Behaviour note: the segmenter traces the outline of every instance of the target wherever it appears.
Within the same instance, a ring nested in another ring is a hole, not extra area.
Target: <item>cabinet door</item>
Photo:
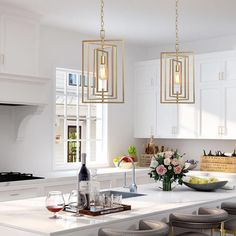
[[[226,62],[222,60],[207,59],[209,60],[204,60],[199,62],[198,65],[198,71],[200,79],[200,83],[204,83],[217,82],[224,79],[224,74],[225,72]]]
[[[137,138],[150,138],[151,135],[155,135],[156,127],[156,92],[153,90],[146,90],[144,91],[140,91],[135,93],[135,99],[134,126],[134,137]]]
[[[177,110],[177,105],[175,104],[160,104],[159,100],[161,99],[158,97],[157,116],[157,137],[160,138],[168,138],[177,137],[178,133]]]
[[[155,62],[154,64],[149,63],[145,64],[145,63],[143,64],[139,64],[135,66],[135,90],[151,89],[155,87],[156,87],[157,80],[158,66]]]
[[[225,118],[225,123],[223,127],[223,134],[225,138],[230,138],[235,139],[236,137],[236,110],[235,106],[236,96],[236,84],[233,86],[225,87],[224,93],[225,99],[225,112],[224,110]]]
[[[4,62],[2,68],[2,72],[15,74],[30,75],[37,75],[38,39],[38,25],[34,22],[25,18],[6,15],[2,15],[2,28],[1,32],[2,32],[1,38],[2,46],[2,54],[4,54]]]
[[[197,108],[196,110],[197,105],[195,104],[181,104],[179,105],[178,106],[178,138],[196,138],[197,136]]]
[[[224,78],[225,80],[235,83],[236,81],[236,57],[232,58],[227,59],[226,66],[226,76]]]
[[[221,136],[222,130],[221,131],[222,125],[223,114],[222,109],[222,93],[221,89],[217,86],[215,87],[209,87],[201,88],[199,94],[200,103],[199,111],[200,115],[199,124],[199,136],[203,138],[218,138]]]

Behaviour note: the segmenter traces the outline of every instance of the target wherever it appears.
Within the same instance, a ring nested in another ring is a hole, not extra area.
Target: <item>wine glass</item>
[[[68,204],[70,206],[71,210],[75,212],[76,213],[71,216],[77,216],[75,217],[81,216],[81,213],[80,215],[79,210],[84,209],[86,207],[87,203],[86,195],[84,193],[77,190],[72,190],[72,192],[71,192],[69,197]]]
[[[59,212],[64,209],[65,203],[64,198],[62,192],[58,191],[52,191],[48,193],[46,200],[46,208],[50,211],[54,213],[55,214],[51,217],[48,218],[55,219],[61,218],[56,214]]]

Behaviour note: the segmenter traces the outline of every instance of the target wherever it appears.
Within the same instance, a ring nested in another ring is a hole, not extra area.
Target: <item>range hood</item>
[[[0,105],[13,106],[31,105],[36,106],[44,105],[48,103],[49,87],[48,85],[50,80],[48,78],[33,76],[29,76],[4,73],[0,73]]]

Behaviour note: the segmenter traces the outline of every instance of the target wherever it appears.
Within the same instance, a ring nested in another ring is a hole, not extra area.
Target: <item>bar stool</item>
[[[99,229],[98,236],[167,236],[169,231],[169,229],[168,225],[162,222],[151,220],[141,220],[139,223],[139,229],[137,230],[124,230],[109,228],[103,228]]]
[[[176,235],[174,233],[174,227],[179,227],[181,228],[201,230],[204,229],[210,229],[211,231],[211,235],[213,235],[213,230],[215,229],[219,229],[220,226],[220,228],[221,236],[225,235],[224,234],[224,230],[223,229],[224,225],[224,221],[228,218],[228,213],[225,211],[221,209],[199,208],[198,215],[188,214],[175,213],[170,215],[169,219],[172,233],[172,235]],[[177,235],[180,236],[205,236],[209,235],[201,232],[186,232],[188,233],[184,233]]]
[[[236,236],[236,203],[232,202],[224,202],[221,204],[221,208],[228,212],[229,216],[230,214],[229,220],[228,220],[224,223],[224,227],[225,233],[231,234]]]

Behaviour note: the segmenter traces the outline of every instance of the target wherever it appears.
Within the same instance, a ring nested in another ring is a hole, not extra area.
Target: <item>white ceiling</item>
[[[123,38],[128,41],[136,43],[148,45],[169,44],[174,42],[175,32],[175,0],[105,0],[105,24],[106,34],[108,38],[114,37],[119,38]],[[236,35],[236,0],[180,0],[180,33],[181,41],[193,41],[232,35]],[[55,26],[77,31],[85,34],[94,35],[98,35],[100,23],[100,0],[0,0],[0,2],[16,6],[36,13],[41,15],[43,24]]]

